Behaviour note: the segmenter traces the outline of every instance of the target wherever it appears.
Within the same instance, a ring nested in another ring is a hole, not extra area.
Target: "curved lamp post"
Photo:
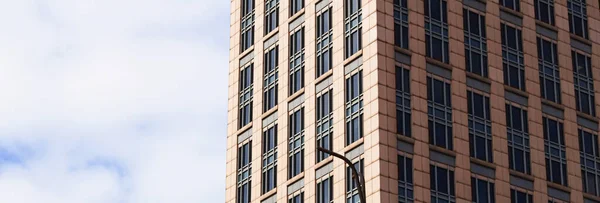
[[[327,149],[325,149],[321,147],[317,147],[317,150],[328,154],[341,159],[347,164],[349,165],[352,171],[352,176],[353,180],[357,182],[357,187],[361,203],[366,203],[366,200],[364,188],[364,176],[358,172],[353,163],[344,156]]]

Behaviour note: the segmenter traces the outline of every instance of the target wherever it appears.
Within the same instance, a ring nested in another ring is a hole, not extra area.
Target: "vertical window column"
[[[520,107],[509,104],[506,104],[505,109],[506,113],[507,135],[508,148],[509,162],[509,169],[517,171],[526,174],[531,174],[530,141],[528,127],[528,120],[527,111],[523,109],[527,107]]]
[[[317,198],[316,203],[333,203],[333,176],[330,175],[325,178],[323,178],[317,182],[316,195]]]
[[[332,47],[333,43],[332,20],[332,6],[328,6],[317,13],[316,32],[316,68],[317,70],[316,77],[320,76],[332,69]]]
[[[561,102],[560,75],[558,63],[557,44],[539,37],[537,37],[538,59],[539,74],[540,88],[542,98],[560,104]]]
[[[505,84],[512,87],[520,90],[525,91],[525,75],[524,60],[523,49],[522,32],[521,30],[508,25],[502,22],[501,27],[502,49],[504,80]]]
[[[583,187],[583,191],[586,193],[591,194],[596,196],[600,196],[600,156],[598,142],[598,138],[597,134],[580,128],[578,131],[579,137],[580,161]]]
[[[345,49],[345,60],[351,56],[359,51],[362,47],[362,15],[361,0],[344,0],[344,27]]]
[[[485,22],[485,16],[471,10],[464,8],[463,13],[464,36],[466,69],[470,72],[479,75],[483,77],[488,77],[488,67],[486,35]]]
[[[270,191],[276,187],[277,183],[277,130],[277,124],[272,124],[263,132],[262,169],[262,195]]]
[[[426,43],[426,56],[435,59],[444,63],[449,63],[449,41],[448,34],[447,11],[447,2],[444,0],[425,0],[425,21]]]
[[[543,125],[545,153],[546,170],[547,180],[554,183],[566,186],[568,186],[567,181],[567,171],[566,148],[563,127],[563,123],[545,116],[543,118]]]
[[[304,36],[304,26],[299,26],[301,27],[293,31],[290,37],[290,70],[289,91],[291,95],[297,92],[304,87],[304,76],[305,56],[305,52],[304,43],[305,45]]]
[[[265,52],[264,62],[263,89],[263,112],[266,112],[276,106],[278,101],[278,47],[277,45]]]
[[[250,141],[243,144],[238,148],[237,171],[237,198],[236,203],[250,203],[251,199],[251,160],[252,162],[251,150],[252,142]]]
[[[352,170],[349,165],[346,168],[346,203],[360,203],[360,198],[357,184],[358,184],[352,177]],[[364,166],[363,159],[360,159],[360,160],[354,163],[353,166],[356,170],[358,173],[362,174],[364,171]]]
[[[346,78],[345,108],[346,132],[346,146],[347,146],[363,137],[363,103],[362,74],[362,70],[359,70],[352,73],[350,77]]]
[[[468,109],[468,119],[470,151],[471,157],[492,163],[493,163],[492,142],[490,107],[489,97],[475,92],[471,90],[467,91]]]
[[[591,57],[576,51],[572,51],[572,60],[574,80],[575,93],[576,101],[576,107],[578,111],[585,113],[592,116],[596,116],[595,94],[593,84],[592,70],[591,61]]]
[[[316,109],[316,121],[317,147],[321,147],[325,149],[332,150],[333,133],[333,91],[330,87],[317,94]],[[317,151],[317,162],[319,162],[330,156],[329,154],[323,152]]]
[[[408,31],[409,27],[408,16],[408,9],[407,0],[394,0],[394,40],[396,46],[401,48],[408,49],[409,37]]]
[[[289,132],[290,132],[288,140],[289,145],[288,174],[288,180],[303,172],[304,168],[304,132],[305,134],[304,125],[304,107],[303,107],[292,112],[289,119]]]
[[[431,203],[456,203],[455,196],[455,183],[454,172],[451,168],[442,167],[436,164],[432,164],[430,167],[430,176],[431,198]]]
[[[412,203],[414,200],[414,192],[413,173],[412,158],[404,155],[398,155],[398,197],[399,203]]]
[[[450,85],[450,81],[446,79],[442,79],[432,75],[427,77],[428,103],[428,117],[429,143],[449,150],[453,150],[452,121],[451,91]]]
[[[279,0],[266,0],[265,5],[265,35],[269,33],[277,28],[279,23]]]
[[[252,120],[252,110],[253,88],[253,64],[249,64],[240,70],[240,76],[239,81],[240,85],[239,96],[239,124],[238,128],[241,128],[249,124]]]
[[[255,5],[254,0],[242,0],[241,11],[241,22],[240,37],[241,35],[240,44],[240,53],[243,52],[249,48],[254,44],[254,17]]]
[[[397,127],[397,133],[411,138],[411,103],[410,96],[411,98],[410,87],[410,73],[408,69],[400,66],[396,66],[396,105]]]
[[[471,177],[471,181],[472,201],[474,203],[495,203],[495,194],[494,183],[490,181],[473,177]]]
[[[588,21],[587,17],[586,4],[585,0],[567,0],[568,16],[569,20],[570,32],[574,34],[583,38],[587,39],[589,38],[588,31]]]
[[[541,21],[550,25],[554,25],[555,24],[554,5],[554,1],[552,0],[534,0],[535,15],[536,19]]]

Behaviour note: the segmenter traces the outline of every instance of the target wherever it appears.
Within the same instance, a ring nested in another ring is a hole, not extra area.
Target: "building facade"
[[[600,2],[596,0],[231,0],[231,17],[228,108],[226,194],[226,203],[314,203],[359,203],[358,190],[344,161],[316,151],[317,146],[330,149],[349,158],[364,176],[367,203],[425,202],[529,203],[548,202],[600,202],[600,153],[598,145],[600,89]]]

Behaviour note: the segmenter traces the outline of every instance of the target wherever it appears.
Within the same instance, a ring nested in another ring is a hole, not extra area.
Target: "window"
[[[428,114],[429,142],[434,145],[451,150],[453,149],[452,132],[452,112],[451,101],[450,82],[445,80],[441,80],[428,75],[427,79],[428,101]]]
[[[449,169],[434,165],[430,165],[430,176],[431,198],[431,203],[455,203],[455,196],[454,175],[454,171]]]
[[[425,21],[426,43],[426,56],[438,60],[445,63],[449,63],[449,42],[448,35],[447,12],[447,2],[444,0],[425,0]]]
[[[278,27],[279,21],[278,22],[279,10],[279,0],[266,0],[265,5],[265,35],[269,33]]]
[[[567,162],[566,158],[565,141],[563,131],[563,125],[561,122],[551,119],[547,117],[543,117],[543,125],[545,153],[546,169],[547,180],[554,183],[563,185],[568,187],[567,180],[567,170],[566,166]]]
[[[578,130],[579,138],[580,159],[582,176],[583,190],[585,192],[596,196],[600,196],[600,155],[598,145],[598,138],[597,134],[581,129]]]
[[[304,65],[305,61],[304,57],[304,26],[291,34],[290,41],[290,80],[289,84],[290,88],[290,95],[295,93],[304,87]]]
[[[559,70],[558,62],[557,45],[554,43],[541,38],[537,36],[538,54],[539,75],[540,81],[540,87],[542,98],[557,103],[561,103],[560,77]]]
[[[349,165],[347,168],[346,166],[346,202],[349,203],[360,203],[360,198],[357,183],[352,177],[352,170]],[[354,167],[358,173],[362,174],[364,170],[363,160],[362,159],[354,163],[352,167]]]
[[[251,197],[251,164],[251,158],[252,160],[251,151],[251,141],[244,144],[238,148],[237,171],[237,199],[236,203],[250,203]]]
[[[266,51],[264,59],[264,72],[263,79],[264,77],[263,86],[264,84],[263,91],[263,112],[266,112],[276,106],[278,101],[278,46],[275,47],[267,51]]]
[[[402,155],[398,155],[398,197],[399,203],[412,203],[414,200],[414,196],[413,174],[412,159],[408,157]]]
[[[586,8],[586,4],[585,0],[568,0],[567,3],[570,32],[576,35],[587,39],[589,38],[588,33],[588,22]]]
[[[243,127],[250,123],[252,119],[252,109],[253,87],[253,63],[240,70],[240,77],[239,81],[240,85],[239,102],[239,128]]]
[[[361,0],[345,0],[344,19],[344,23],[345,49],[345,60],[351,56],[359,51],[362,47],[362,17]]]
[[[290,16],[292,16],[298,12],[302,9],[304,8],[304,0],[290,0]]]
[[[518,191],[520,190],[511,189],[511,203],[533,203],[533,198],[532,194],[526,192]]]
[[[410,90],[410,73],[408,69],[402,67],[396,66],[396,105],[397,127],[397,133],[411,138],[411,106],[410,99],[411,95]]]
[[[333,128],[333,93],[332,89],[327,89],[317,94],[316,109],[316,126],[317,142],[317,146],[326,149],[332,150]],[[317,163],[323,160],[329,156],[329,154],[317,151]]]
[[[357,72],[353,73],[350,77],[346,78],[346,96],[345,103],[346,137],[346,146],[362,138],[363,134],[363,111],[362,88],[362,70]]]
[[[585,113],[592,116],[596,115],[595,101],[592,72],[591,63],[591,58],[588,56],[578,52],[572,50],[572,59],[574,75],[574,82],[576,102],[576,107],[578,111]]]
[[[303,203],[304,201],[304,196],[303,192],[298,194],[297,194],[293,196],[293,197],[288,200],[288,203]]]
[[[500,5],[504,6],[505,7],[516,11],[520,11],[520,4],[519,0],[500,0]]]
[[[277,178],[276,180],[277,174],[277,125],[275,124],[269,127],[263,132],[262,169],[262,195],[270,191],[276,187],[277,183]]]
[[[409,24],[408,19],[408,9],[407,0],[394,0],[394,37],[395,45],[401,48],[408,49],[409,38],[408,25]]]
[[[530,141],[528,133],[528,122],[527,111],[522,108],[508,104],[505,105],[506,113],[507,135],[508,146],[509,164],[509,168],[516,171],[527,174],[531,174]]]
[[[555,20],[554,13],[554,1],[552,0],[534,0],[535,13],[536,19],[548,24],[553,25],[554,25]]]
[[[290,115],[289,124],[289,131],[290,133],[288,142],[289,146],[289,150],[288,171],[289,171],[288,178],[292,178],[299,174],[303,171],[304,163],[304,108],[299,108],[301,109],[295,111]]]
[[[316,31],[316,54],[317,62],[316,60],[317,74],[317,78],[332,69],[332,44],[333,40],[332,29],[332,7],[327,7],[321,11],[317,14]]]
[[[471,157],[493,163],[491,122],[489,97],[471,91],[467,91],[468,109],[468,119],[470,151]]]
[[[317,203],[332,203],[333,201],[333,178],[334,177],[330,176],[326,178],[317,183],[317,190],[316,188],[317,196]]]
[[[466,69],[470,72],[484,77],[488,76],[487,43],[486,42],[485,17],[478,13],[467,9],[463,9],[464,38],[465,46],[465,51]]]
[[[495,196],[494,183],[484,180],[473,177],[471,179],[472,201],[474,203],[495,203]]]
[[[525,83],[524,60],[522,42],[522,34],[521,30],[517,29],[506,24],[502,23],[501,27],[502,47],[503,66],[504,76],[504,83],[512,87],[525,91]]]
[[[240,33],[241,38],[240,43],[240,53],[243,52],[252,46],[254,42],[254,0],[242,0],[241,28]]]

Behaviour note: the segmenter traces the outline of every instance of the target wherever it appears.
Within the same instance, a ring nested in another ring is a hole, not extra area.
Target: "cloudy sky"
[[[224,186],[228,55],[229,41],[229,0],[0,0],[0,202],[21,203],[200,203],[224,201]]]

